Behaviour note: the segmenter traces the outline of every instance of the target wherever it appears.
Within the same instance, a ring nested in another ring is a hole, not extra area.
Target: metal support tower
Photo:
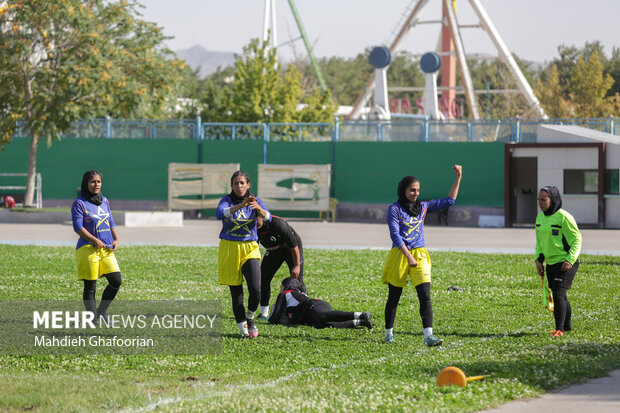
[[[289,5],[302,38],[310,60],[317,77],[320,85],[323,90],[327,91],[328,89],[325,81],[317,61],[313,53],[312,48],[299,14],[293,0],[288,0]],[[265,7],[263,37],[263,42],[266,42],[269,37],[270,23],[270,16],[271,18],[271,47],[276,48],[277,46],[276,17],[275,0],[265,0]]]
[[[277,44],[277,38],[276,15],[275,0],[265,0],[264,24],[263,27],[263,43],[267,42],[268,39],[271,40],[271,47],[276,48]],[[270,16],[271,18],[271,26],[270,23]],[[270,34],[270,29],[271,31],[271,37]]]
[[[301,35],[303,39],[305,46],[321,87],[323,90],[327,91],[327,86],[324,80],[322,73],[313,53],[309,40],[293,0],[288,0],[289,5],[294,17]]]
[[[501,61],[505,63],[518,84],[519,90],[539,117],[546,118],[544,111],[534,93],[501,37],[481,4],[479,0],[468,0],[479,20],[480,24],[492,41],[499,54]],[[461,72],[467,99],[468,107],[473,118],[479,119],[478,108],[466,59],[465,46],[462,42],[455,10],[457,1],[451,0],[442,0],[445,15],[449,30],[443,30],[443,37],[449,32],[450,36],[450,41],[454,43],[455,51]],[[401,27],[389,48],[390,52],[394,55],[398,50],[403,40],[418,22],[417,17],[429,0],[418,0]],[[362,109],[370,99],[375,80],[374,73],[370,78],[365,89],[357,98],[349,118],[358,118],[361,114]],[[442,38],[442,50],[449,44],[447,39]]]

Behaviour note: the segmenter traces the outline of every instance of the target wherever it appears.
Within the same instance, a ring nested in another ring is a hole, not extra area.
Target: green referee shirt
[[[571,214],[560,208],[556,213],[548,216],[541,212],[537,215],[535,227],[536,235],[536,257],[543,255],[547,264],[550,265],[565,261],[574,264],[580,253],[582,241],[582,237],[575,220]]]

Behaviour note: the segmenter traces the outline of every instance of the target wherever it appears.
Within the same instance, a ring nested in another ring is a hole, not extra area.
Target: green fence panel
[[[251,184],[253,185],[252,192],[256,193],[256,187],[258,170],[257,165],[263,162],[263,154],[264,146],[262,140],[203,140],[200,149],[201,153],[200,156],[201,163],[239,163],[241,169],[250,175]]]
[[[332,164],[332,142],[268,142],[267,163],[272,164]]]
[[[44,143],[39,146],[37,160],[37,171],[42,174],[43,184],[43,196],[47,199],[71,199],[76,197],[76,188],[80,186],[82,175],[86,170],[93,169],[99,170],[103,175],[103,192],[109,199],[136,200],[166,200],[168,189],[168,163],[179,162],[195,163],[197,158],[197,142],[189,140],[167,139],[155,140],[109,139],[66,139],[54,143],[48,148]],[[29,139],[16,139],[11,143],[5,146],[5,152],[0,155],[0,169],[4,172],[26,172],[28,152]]]
[[[432,199],[446,196],[455,178],[451,168],[453,164],[463,164],[463,179],[461,183],[458,199],[459,205],[471,205],[491,207],[504,207],[504,143],[456,143],[394,142],[390,143],[362,142],[337,142],[335,148],[334,196],[341,202],[360,203],[390,203],[396,200],[397,184],[402,177],[408,175],[417,176],[421,182],[421,199]]]
[[[405,175],[416,175],[421,181],[421,198],[428,199],[446,196],[455,178],[450,167],[456,163],[462,164],[464,169],[458,204],[502,208],[504,201],[504,143],[389,142],[270,142],[266,144],[268,164],[332,163],[332,193],[341,203],[390,203],[396,200],[396,184]],[[233,141],[161,139],[153,140],[118,139],[68,139],[56,142],[50,147],[39,145],[37,170],[42,173],[44,199],[73,199],[84,170],[99,169],[104,175],[104,192],[109,198],[127,200],[167,200],[168,164],[172,162],[197,163],[221,163],[238,162],[251,177],[252,183],[257,183],[257,165],[263,162],[265,146],[263,140],[237,140]],[[14,139],[0,154],[0,172],[26,172],[28,156],[29,139]]]

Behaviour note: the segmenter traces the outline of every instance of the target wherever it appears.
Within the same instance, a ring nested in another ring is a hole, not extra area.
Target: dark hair
[[[234,179],[239,176],[243,177],[249,183],[250,183],[250,179],[249,174],[244,171],[240,170],[235,172],[234,172],[230,179],[231,187],[232,187],[234,183]]]
[[[416,177],[412,176],[406,176],[401,179],[401,180],[398,185],[397,189],[397,193],[399,200],[404,199],[406,199],[405,190],[412,184],[416,182],[420,184],[420,180]]]
[[[103,199],[101,193],[99,193],[96,195],[92,194],[89,189],[88,186],[89,181],[95,176],[102,178],[102,173],[96,170],[87,170],[83,175],[81,186],[81,196],[88,200],[90,202],[96,205],[100,205]]]
[[[302,284],[298,279],[291,276],[283,279],[281,283],[285,290],[295,290],[302,291],[303,293],[303,288]]]
[[[421,210],[421,203],[418,198],[415,202],[411,202],[407,199],[406,194],[406,190],[411,184],[420,182],[418,178],[413,176],[405,176],[400,181],[397,188],[398,202],[401,206],[404,209],[408,212],[411,217],[416,217],[420,214]]]
[[[81,189],[82,187],[82,192],[85,190],[89,191],[88,190],[88,183],[93,177],[98,175],[101,179],[102,177],[102,173],[96,170],[87,170],[83,175]]]

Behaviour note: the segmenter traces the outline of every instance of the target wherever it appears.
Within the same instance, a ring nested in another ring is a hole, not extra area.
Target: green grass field
[[[128,411],[315,411],[319,410],[342,411],[477,411],[523,397],[535,397],[554,388],[600,376],[620,366],[620,309],[617,302],[620,276],[620,257],[582,256],[580,269],[569,295],[573,309],[573,331],[562,338],[550,338],[548,333],[553,327],[553,315],[542,308],[540,284],[531,256],[433,252],[434,332],[445,340],[444,347],[424,348],[416,293],[410,285],[403,293],[395,325],[395,344],[384,344],[383,311],[388,289],[379,281],[387,251],[367,250],[305,250],[305,279],[311,296],[329,301],[335,309],[372,312],[376,329],[335,330],[304,327],[291,328],[259,324],[260,336],[255,340],[241,340],[232,315],[228,288],[217,284],[217,252],[216,248],[124,247],[116,253],[125,279],[118,300],[169,299],[222,300],[224,312],[222,354],[215,356],[0,356],[0,411],[89,411],[105,409]],[[0,300],[80,299],[82,286],[75,276],[73,248],[69,247],[33,247],[0,245]],[[435,383],[437,372],[450,364],[461,368],[469,375],[491,375],[464,388],[438,388]],[[282,269],[272,284],[274,299],[279,280],[287,275]],[[453,285],[463,288],[463,292],[447,291]],[[98,296],[107,282],[101,281]]]

